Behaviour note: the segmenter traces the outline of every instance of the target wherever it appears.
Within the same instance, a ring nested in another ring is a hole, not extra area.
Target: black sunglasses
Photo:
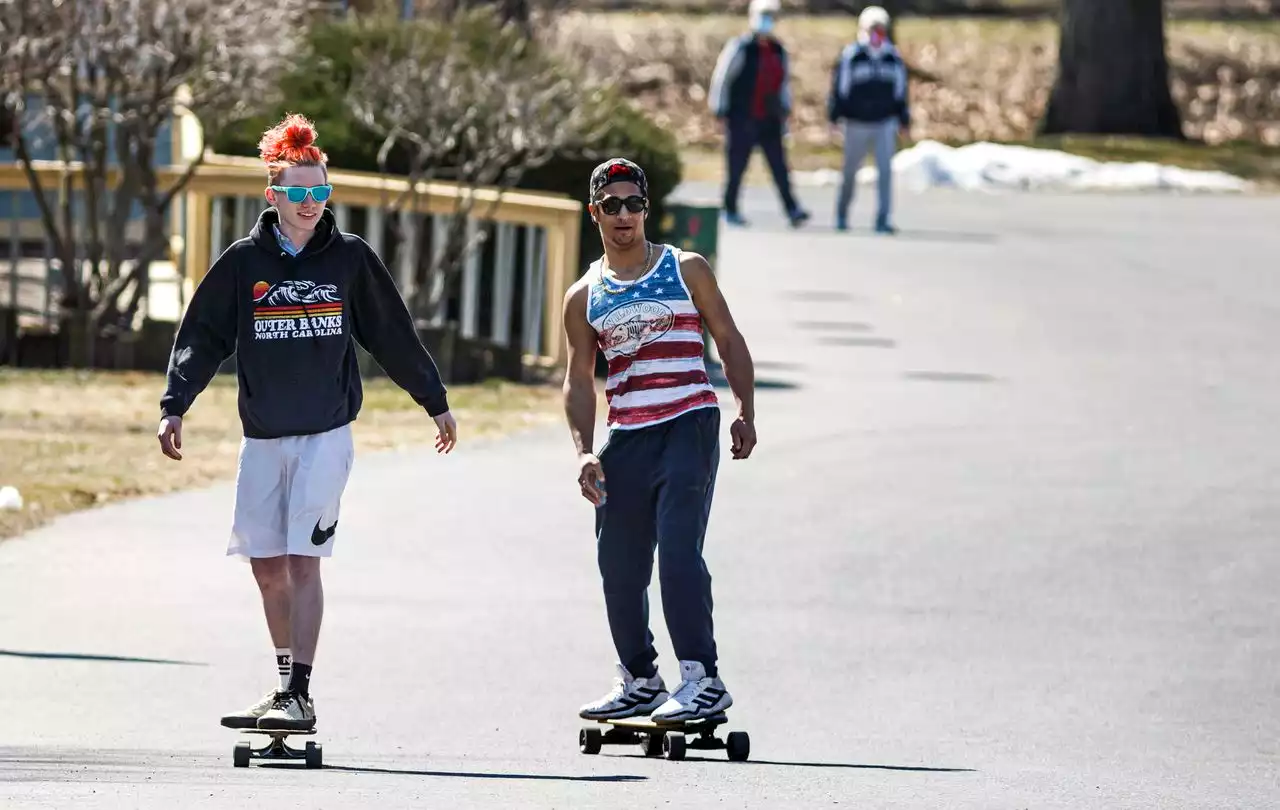
[[[634,195],[622,198],[612,196],[606,196],[595,203],[603,213],[612,216],[619,214],[624,204],[630,213],[638,213],[647,210],[648,202],[645,197],[638,195]]]

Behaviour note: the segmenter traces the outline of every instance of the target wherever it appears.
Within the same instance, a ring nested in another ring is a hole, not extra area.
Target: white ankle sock
[[[291,650],[288,648],[277,648],[275,652],[280,685],[282,691],[288,688],[291,676],[292,662]]]

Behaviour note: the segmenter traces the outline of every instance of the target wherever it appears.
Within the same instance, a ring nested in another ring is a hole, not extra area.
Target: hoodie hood
[[[296,258],[303,259],[322,252],[330,247],[341,238],[336,222],[336,217],[331,209],[326,207],[318,220],[313,237],[308,241],[304,249]],[[278,209],[271,206],[262,212],[248,235],[255,245],[273,255],[286,255],[276,238],[274,228],[280,221]]]

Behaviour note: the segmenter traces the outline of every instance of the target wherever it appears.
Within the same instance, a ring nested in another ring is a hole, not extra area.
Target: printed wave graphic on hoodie
[[[336,286],[332,284],[319,285],[312,281],[295,279],[280,282],[274,285],[261,281],[254,284],[252,291],[254,306],[254,336],[256,340],[276,340],[340,336],[344,334],[343,305]]]

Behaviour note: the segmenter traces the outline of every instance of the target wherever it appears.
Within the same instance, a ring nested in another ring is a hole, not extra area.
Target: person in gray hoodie
[[[849,210],[855,197],[856,175],[868,152],[874,150],[878,176],[878,209],[874,228],[881,233],[895,233],[892,221],[892,161],[899,133],[910,127],[907,66],[889,37],[890,16],[882,7],[870,6],[860,14],[858,40],[845,47],[833,68],[828,104],[828,120],[843,130],[843,175],[837,202],[836,221],[838,230],[847,230]]]

